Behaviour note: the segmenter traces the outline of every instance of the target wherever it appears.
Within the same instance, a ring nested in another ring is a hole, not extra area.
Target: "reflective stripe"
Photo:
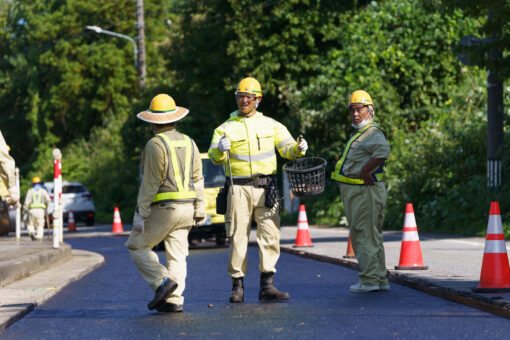
[[[485,248],[484,253],[504,253],[506,254],[507,252],[504,240],[487,240],[485,243]]]
[[[487,234],[503,234],[501,215],[489,215],[489,219],[488,223]]]
[[[412,227],[417,228],[417,226],[415,218],[414,213],[407,213],[405,214],[404,227],[404,231],[408,230],[406,229]]]
[[[166,142],[170,156],[168,173],[170,170],[170,162],[173,168],[174,178],[177,186],[178,192],[164,192],[156,194],[153,203],[165,200],[188,199],[196,198],[196,192],[187,190],[189,189],[192,150],[193,146],[189,137],[184,135],[184,140],[170,140],[165,134],[161,133],[156,135],[160,137]],[[183,181],[181,177],[179,165],[175,148],[184,146],[185,150],[184,179]]]
[[[414,231],[410,231],[412,232],[403,232],[402,237],[402,241],[419,241],[419,239],[418,232]]]
[[[289,138],[287,139],[283,141],[282,141],[276,145],[276,148],[279,149],[287,145],[288,144],[294,143],[293,142],[293,138]]]
[[[345,148],[341,158],[336,164],[335,169],[331,176],[332,179],[343,183],[351,184],[364,185],[364,181],[362,179],[352,178],[346,177],[343,173],[343,166],[347,155],[350,150],[352,143],[367,130],[371,127],[378,127],[373,123],[366,126],[360,130],[357,130],[352,136],[348,142]],[[381,181],[382,177],[382,173],[374,173],[373,177],[375,181]]]
[[[164,200],[168,200],[187,199],[193,199],[197,197],[196,192],[192,191],[188,191],[186,192],[165,192],[156,194],[155,198],[152,202],[156,202]]]
[[[213,149],[218,147],[218,143],[211,143],[209,147],[209,149]]]
[[[272,157],[275,156],[275,150],[273,149],[256,155],[242,155],[238,154],[230,153],[230,157],[237,160],[249,162],[255,162],[264,160]]]

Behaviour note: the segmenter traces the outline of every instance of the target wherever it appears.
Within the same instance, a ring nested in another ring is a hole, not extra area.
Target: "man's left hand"
[[[299,152],[303,152],[307,151],[308,147],[308,145],[306,141],[303,136],[299,136],[297,141],[298,149]]]

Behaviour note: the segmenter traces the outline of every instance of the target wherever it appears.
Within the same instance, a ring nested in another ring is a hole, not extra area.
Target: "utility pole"
[[[498,189],[502,184],[502,165],[504,138],[504,134],[503,127],[504,123],[503,106],[503,83],[498,74],[497,69],[489,69],[487,81],[488,101],[488,125],[487,148],[487,184],[489,188]],[[502,56],[501,50],[494,49],[489,52],[489,59],[496,60],[500,60]],[[489,12],[488,20],[491,20],[491,13]]]
[[[138,79],[138,83],[139,89],[145,88],[146,83],[146,73],[145,50],[145,44],[144,21],[144,11],[143,0],[136,0],[136,40],[138,48],[138,58],[137,63]]]

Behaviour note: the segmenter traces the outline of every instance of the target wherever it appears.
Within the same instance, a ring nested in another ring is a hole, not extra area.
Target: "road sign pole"
[[[60,241],[62,243],[63,223],[62,200],[61,196],[62,194],[61,166],[61,152],[58,148],[53,150],[54,162],[54,179],[53,202],[53,248],[59,248]]]

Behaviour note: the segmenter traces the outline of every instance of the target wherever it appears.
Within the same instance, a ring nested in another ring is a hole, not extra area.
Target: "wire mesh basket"
[[[324,191],[325,183],[325,171],[327,162],[325,159],[318,157],[304,157],[286,163],[283,167],[283,169],[287,174],[291,190],[295,196],[302,198],[316,195],[321,193]]]

